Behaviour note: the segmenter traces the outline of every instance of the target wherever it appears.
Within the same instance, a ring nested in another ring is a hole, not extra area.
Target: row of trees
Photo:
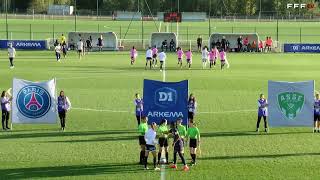
[[[96,11],[97,3],[98,3],[100,12],[110,12],[119,10],[122,11],[137,11],[143,9],[144,14],[149,14],[149,9],[154,15],[158,12],[174,11],[189,12],[206,12],[212,15],[225,15],[229,16],[236,15],[259,15],[260,11],[265,15],[274,15],[277,13],[282,16],[285,16],[289,14],[296,15],[308,15],[320,12],[318,6],[313,9],[287,9],[287,3],[313,3],[320,0],[246,0],[22,0],[1,0],[0,5],[2,12],[5,8],[5,3],[7,1],[9,12],[29,12],[34,10],[35,13],[45,13],[49,5],[54,4],[59,4],[74,5],[76,1],[78,11],[79,10],[83,10]]]

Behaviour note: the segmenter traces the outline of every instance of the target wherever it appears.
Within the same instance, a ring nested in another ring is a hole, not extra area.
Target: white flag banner
[[[13,95],[12,106],[12,123],[21,124],[25,123],[26,124],[54,124],[57,122],[56,93],[56,83],[55,79],[43,82],[33,82],[25,80],[19,79],[13,79],[13,92],[12,97]]]
[[[271,127],[284,126],[313,126],[314,116],[314,81],[296,82],[285,82],[269,81],[268,84],[269,120],[269,124]]]

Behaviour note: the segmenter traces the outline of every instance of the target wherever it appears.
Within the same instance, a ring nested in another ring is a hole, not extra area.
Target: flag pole
[[[57,106],[58,102],[57,101],[58,98],[57,93],[58,95],[57,87],[56,78],[54,78],[55,86],[55,94],[56,108],[55,106],[56,112],[56,123],[58,123],[57,118],[58,120],[58,113]]]
[[[163,64],[163,72],[162,70],[163,74],[162,72],[163,78],[163,82],[166,82],[166,76],[165,67],[166,61],[164,61]]]
[[[13,115],[12,111],[13,113],[12,104],[12,99],[11,102],[11,115],[10,120],[11,120],[10,124],[11,132],[13,129],[12,116]],[[12,86],[12,95],[14,94],[13,83],[13,81],[16,79],[14,78],[13,77]],[[12,97],[13,99],[13,96],[11,96]]]

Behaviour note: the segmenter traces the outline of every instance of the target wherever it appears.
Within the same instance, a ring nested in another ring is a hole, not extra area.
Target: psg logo
[[[24,87],[18,92],[16,102],[19,112],[26,116],[26,117],[34,119],[39,118],[43,116],[50,110],[51,104],[51,99],[50,95],[47,90],[39,86],[33,85],[29,85]]]

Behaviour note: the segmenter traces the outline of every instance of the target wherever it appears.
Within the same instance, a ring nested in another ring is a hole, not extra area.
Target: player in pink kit
[[[214,46],[209,53],[210,67],[211,68],[216,65],[216,61],[218,57],[219,53],[218,48],[217,50],[216,46]]]
[[[221,65],[221,69],[222,71],[226,63],[227,67],[228,68],[229,68],[229,64],[226,56],[226,51],[225,53],[224,49],[221,49],[220,56]]]
[[[130,50],[131,64],[132,65],[133,65],[136,59],[137,55],[137,51],[134,46],[133,46],[131,50]]]
[[[157,64],[157,60],[158,50],[156,46],[155,45],[152,49],[152,59],[153,57],[152,62],[154,68]]]
[[[191,68],[192,60],[192,53],[190,49],[185,53],[188,66],[189,70]]]
[[[181,47],[178,47],[177,50],[178,62],[178,66],[180,63],[180,68],[182,68],[182,60],[184,52],[182,51]]]

